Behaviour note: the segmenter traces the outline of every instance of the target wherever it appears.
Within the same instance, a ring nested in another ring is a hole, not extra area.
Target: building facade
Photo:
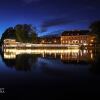
[[[65,31],[59,36],[54,36],[40,37],[38,38],[38,42],[34,43],[35,44],[57,44],[58,45],[63,44],[65,46],[64,44],[72,45],[75,46],[73,45],[77,46],[75,45],[80,46],[93,46],[95,44],[96,36],[92,34],[88,31]],[[27,44],[29,43],[21,43],[16,41],[16,39],[5,39],[4,42],[4,47],[8,47],[6,46],[12,47],[10,46],[15,47],[22,46],[25,47],[23,46],[27,47],[25,46],[30,46],[33,44],[31,43]]]
[[[16,39],[5,39],[3,44],[5,45],[3,46],[10,45],[16,45]]]
[[[39,42],[40,40],[40,44],[61,44],[60,37],[54,37],[56,36],[52,37],[44,37],[40,38]]]
[[[61,44],[65,44],[76,45],[81,45],[79,46],[83,45],[87,45],[90,46],[91,45],[92,46],[95,41],[95,35],[90,34],[89,31],[66,31],[62,33],[61,38]]]

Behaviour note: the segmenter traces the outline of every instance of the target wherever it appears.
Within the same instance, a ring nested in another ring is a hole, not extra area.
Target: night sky
[[[0,37],[5,30],[7,28],[11,26],[13,27],[14,26],[17,24],[31,24],[37,28],[40,36],[41,35],[51,32],[59,30],[68,30],[87,29],[91,22],[98,20],[100,20],[100,0],[0,0]]]

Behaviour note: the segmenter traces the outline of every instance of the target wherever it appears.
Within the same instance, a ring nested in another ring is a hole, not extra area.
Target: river
[[[2,53],[1,51],[0,60],[0,87],[5,89],[5,93],[12,94],[26,94],[30,94],[34,95],[34,91],[37,95],[38,94],[44,93],[47,94],[51,91],[53,92],[51,93],[56,93],[61,95],[73,92],[84,92],[82,91],[89,92],[100,91],[99,88],[100,82],[100,65],[99,67],[100,60],[99,62],[100,55],[94,49],[88,50],[71,49],[49,50],[45,49],[41,50],[33,50],[29,49],[25,50],[19,49],[21,50],[11,49],[5,49]]]

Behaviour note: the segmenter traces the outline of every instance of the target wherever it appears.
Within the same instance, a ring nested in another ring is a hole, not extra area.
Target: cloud
[[[22,0],[24,3],[29,4],[33,2],[37,2],[41,0]]]
[[[41,27],[40,31],[41,33],[46,32],[47,32],[48,29],[44,27]]]
[[[69,24],[73,22],[73,20],[68,20],[65,18],[57,18],[55,19],[47,20],[42,23],[42,27],[46,28],[56,26],[62,25]]]
[[[57,26],[64,25],[76,22],[73,20],[69,20],[66,18],[55,18],[53,19],[47,20],[43,22],[42,21],[41,30],[43,32],[48,31],[46,30],[50,27],[54,27]]]
[[[65,18],[56,18],[48,20],[43,21],[41,26],[40,27],[41,32],[40,30],[41,34],[42,32],[46,32],[49,30],[47,29],[53,27],[57,26],[61,26],[62,28],[62,25],[73,25],[73,26],[82,24],[87,23],[88,23],[89,20],[83,18],[77,19],[70,19],[63,17]]]

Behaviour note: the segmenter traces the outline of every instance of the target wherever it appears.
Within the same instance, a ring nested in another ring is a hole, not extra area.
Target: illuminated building
[[[4,41],[4,45],[2,46],[6,47],[10,45],[10,46],[15,47],[16,47],[16,39],[5,39]]]
[[[83,45],[87,46],[85,45],[90,46],[95,42],[95,36],[89,33],[89,31],[82,30],[84,31],[64,31],[61,36],[61,44],[66,44],[77,45],[81,45],[79,46]]]
[[[93,46],[95,44],[96,36],[90,33],[89,31],[84,30],[82,31],[65,31],[61,34],[58,36],[54,36],[56,35],[49,36],[49,35],[45,37],[46,36],[40,37],[38,37],[38,42],[34,43],[35,44],[29,43],[27,43],[17,42],[16,39],[5,39],[4,42],[4,47],[21,47],[19,48],[23,47],[31,48],[35,47],[36,48],[41,48],[41,47],[45,48],[49,47],[54,48],[70,47],[74,46],[72,47],[78,47],[76,48],[83,46]]]
[[[41,37],[40,40],[40,44],[61,44],[60,37],[52,36],[53,37],[49,36],[47,37]]]

